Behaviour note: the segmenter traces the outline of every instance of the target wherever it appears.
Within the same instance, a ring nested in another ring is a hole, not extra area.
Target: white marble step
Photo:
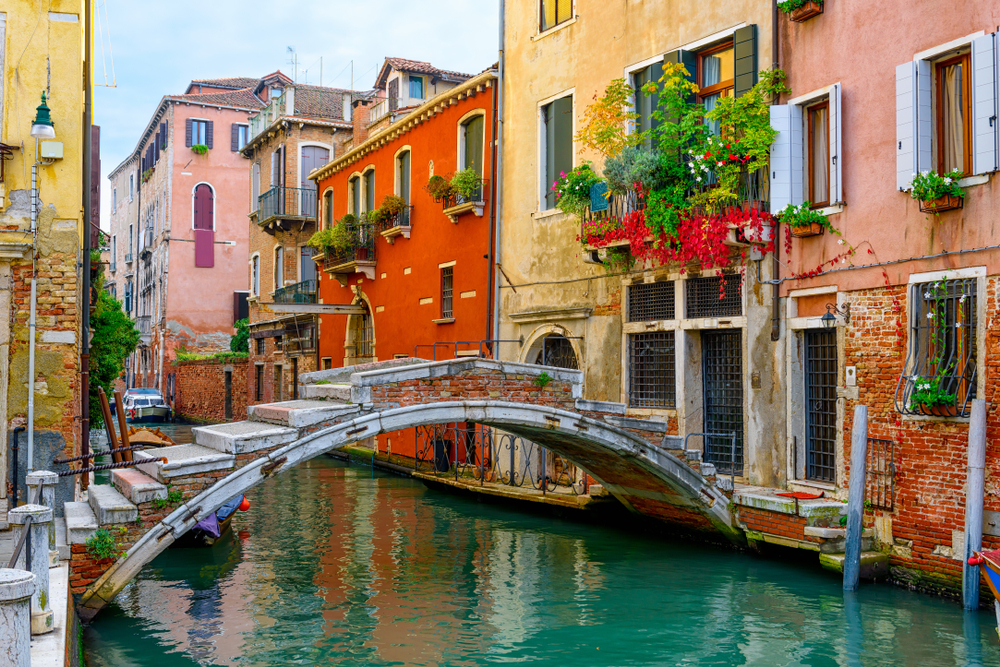
[[[318,400],[334,402],[348,403],[351,399],[351,384],[330,383],[332,384],[304,384],[299,386],[299,396],[307,400]]]
[[[199,445],[191,444],[134,452],[135,458],[149,460],[145,463],[140,463],[136,467],[151,478],[165,484],[176,478],[207,472],[232,469],[235,464],[235,455]],[[166,463],[161,462],[163,458],[167,459]]]
[[[88,501],[90,506],[97,518],[98,524],[102,526],[134,522],[138,514],[137,507],[127,498],[112,486],[94,484],[88,488]]]
[[[89,537],[98,529],[97,517],[88,502],[65,502],[64,508],[67,544],[84,544]]]
[[[296,400],[284,402],[251,406],[249,410],[250,419],[256,422],[263,422],[298,428],[308,427],[320,423],[334,420],[341,416],[359,411],[360,406],[319,400]]]
[[[239,422],[192,428],[192,433],[195,444],[225,454],[241,454],[290,443],[297,439],[298,435],[296,430],[258,421],[243,421]]]
[[[156,499],[166,499],[168,494],[167,487],[139,470],[134,468],[124,468],[111,471],[111,480],[113,486],[133,503],[138,504],[151,502]]]

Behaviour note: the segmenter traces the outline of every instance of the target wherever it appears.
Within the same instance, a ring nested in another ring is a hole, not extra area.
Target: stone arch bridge
[[[714,466],[700,462],[700,452],[684,452],[680,438],[668,433],[673,425],[627,418],[622,404],[581,400],[583,372],[475,358],[437,362],[386,362],[310,374],[314,383],[300,387],[306,400],[250,407],[250,420],[195,429],[195,443],[157,451],[166,461],[138,452],[149,461],[133,469],[115,471],[113,487],[92,485],[88,503],[67,503],[67,529],[73,546],[71,584],[82,620],[90,620],[148,563],[198,522],[232,498],[313,457],[373,436],[430,424],[473,423],[494,427],[535,442],[582,468],[632,511],[739,543],[744,538],[729,510],[729,478],[716,480]],[[89,528],[110,524],[125,527],[127,552],[114,562],[90,562],[78,536]],[[159,510],[167,496],[166,484],[184,493],[183,503],[171,511]]]

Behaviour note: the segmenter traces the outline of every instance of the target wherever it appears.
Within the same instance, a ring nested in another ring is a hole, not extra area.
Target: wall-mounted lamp
[[[825,305],[827,312],[821,318],[821,322],[826,329],[835,328],[837,321],[837,315],[841,316],[844,320],[845,324],[848,324],[850,320],[850,303],[846,303],[843,308],[839,308],[835,304],[829,303]]]
[[[54,124],[50,117],[50,110],[47,105],[45,92],[43,91],[41,97],[41,103],[36,109],[36,117],[33,122],[30,133],[30,137],[43,140],[50,140],[55,138]]]

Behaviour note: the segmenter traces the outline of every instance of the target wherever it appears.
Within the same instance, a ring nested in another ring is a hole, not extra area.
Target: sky
[[[350,89],[353,59],[356,90],[371,89],[384,57],[391,56],[427,61],[440,68],[476,74],[498,60],[498,2],[494,0],[211,0],[97,0],[99,19],[95,36],[95,83],[114,87],[97,86],[94,101],[94,123],[101,126],[102,200],[101,227],[109,229],[110,193],[106,176],[132,152],[140,135],[164,94],[182,94],[191,80],[235,76],[258,77],[278,69],[292,77],[289,46],[298,54],[299,82],[319,85],[321,56],[323,85]]]

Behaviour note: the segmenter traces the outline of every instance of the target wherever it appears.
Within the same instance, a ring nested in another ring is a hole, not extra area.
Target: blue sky
[[[429,61],[440,68],[476,73],[498,60],[498,2],[491,0],[365,0],[361,2],[342,0],[179,0],[144,2],[133,0],[98,0],[100,34],[95,36],[96,83],[112,82],[111,54],[113,51],[116,87],[96,87],[94,122],[102,127],[102,226],[107,229],[110,197],[106,176],[129,154],[163,95],[183,93],[190,79],[242,76],[256,77],[280,69],[292,77],[287,48],[291,45],[299,56],[299,81],[318,85],[320,70],[319,57],[323,56],[323,85],[350,88],[350,62],[354,60],[355,89],[370,89],[386,55]]]

